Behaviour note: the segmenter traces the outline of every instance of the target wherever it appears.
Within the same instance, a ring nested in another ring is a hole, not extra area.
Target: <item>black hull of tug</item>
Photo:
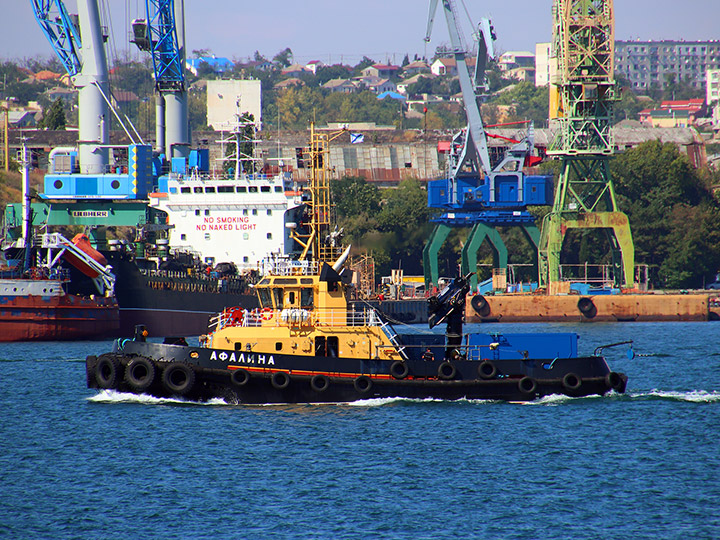
[[[219,350],[118,339],[114,352],[86,358],[87,387],[163,397],[179,397],[195,401],[205,401],[215,398],[242,404],[346,402],[368,399],[400,397],[404,398],[453,400],[466,399],[529,401],[553,394],[563,394],[574,397],[605,394],[611,391],[624,392],[627,380],[625,375],[610,371],[604,359],[598,356],[546,360],[538,359],[484,361],[455,360],[442,362],[418,360],[394,362],[384,360],[317,357]]]

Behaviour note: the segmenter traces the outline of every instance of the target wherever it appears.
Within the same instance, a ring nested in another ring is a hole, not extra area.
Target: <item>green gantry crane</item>
[[[557,69],[551,80],[550,95],[550,117],[558,120],[560,128],[548,154],[560,157],[561,171],[556,187],[552,211],[545,216],[542,226],[539,250],[539,285],[546,288],[561,280],[560,253],[567,229],[602,229],[606,233],[611,246],[615,287],[634,287],[634,248],[628,218],[618,208],[609,167],[613,152],[611,128],[613,104],[616,99],[616,84],[614,78],[614,25],[613,0],[555,0],[553,6],[553,51],[557,61]]]

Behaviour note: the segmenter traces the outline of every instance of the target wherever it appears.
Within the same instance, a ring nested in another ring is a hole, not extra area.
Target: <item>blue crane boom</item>
[[[41,28],[70,77],[76,75],[82,70],[82,63],[78,52],[81,47],[80,33],[75,23],[61,0],[31,0],[35,17]]]

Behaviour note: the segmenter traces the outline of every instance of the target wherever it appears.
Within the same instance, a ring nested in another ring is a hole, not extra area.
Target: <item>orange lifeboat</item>
[[[99,252],[92,247],[88,237],[81,233],[74,236],[72,242],[78,249],[82,251],[102,266],[107,266],[107,259]],[[69,251],[65,251],[63,257],[66,261],[88,277],[95,278],[99,276],[99,272],[85,262]]]

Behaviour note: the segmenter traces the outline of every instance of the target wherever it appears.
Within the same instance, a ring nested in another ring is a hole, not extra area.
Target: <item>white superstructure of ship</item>
[[[150,197],[150,205],[168,214],[168,247],[170,251],[192,251],[200,254],[204,262],[212,265],[222,262],[233,262],[240,272],[257,269],[262,261],[268,257],[289,256],[296,245],[290,236],[300,223],[304,209],[300,190],[293,185],[292,172],[283,171],[282,161],[277,164],[275,174],[254,173],[262,168],[256,155],[257,142],[254,123],[238,114],[221,141],[223,172],[219,174],[201,174],[194,172],[187,174],[169,173],[166,182],[161,182],[162,191]]]

